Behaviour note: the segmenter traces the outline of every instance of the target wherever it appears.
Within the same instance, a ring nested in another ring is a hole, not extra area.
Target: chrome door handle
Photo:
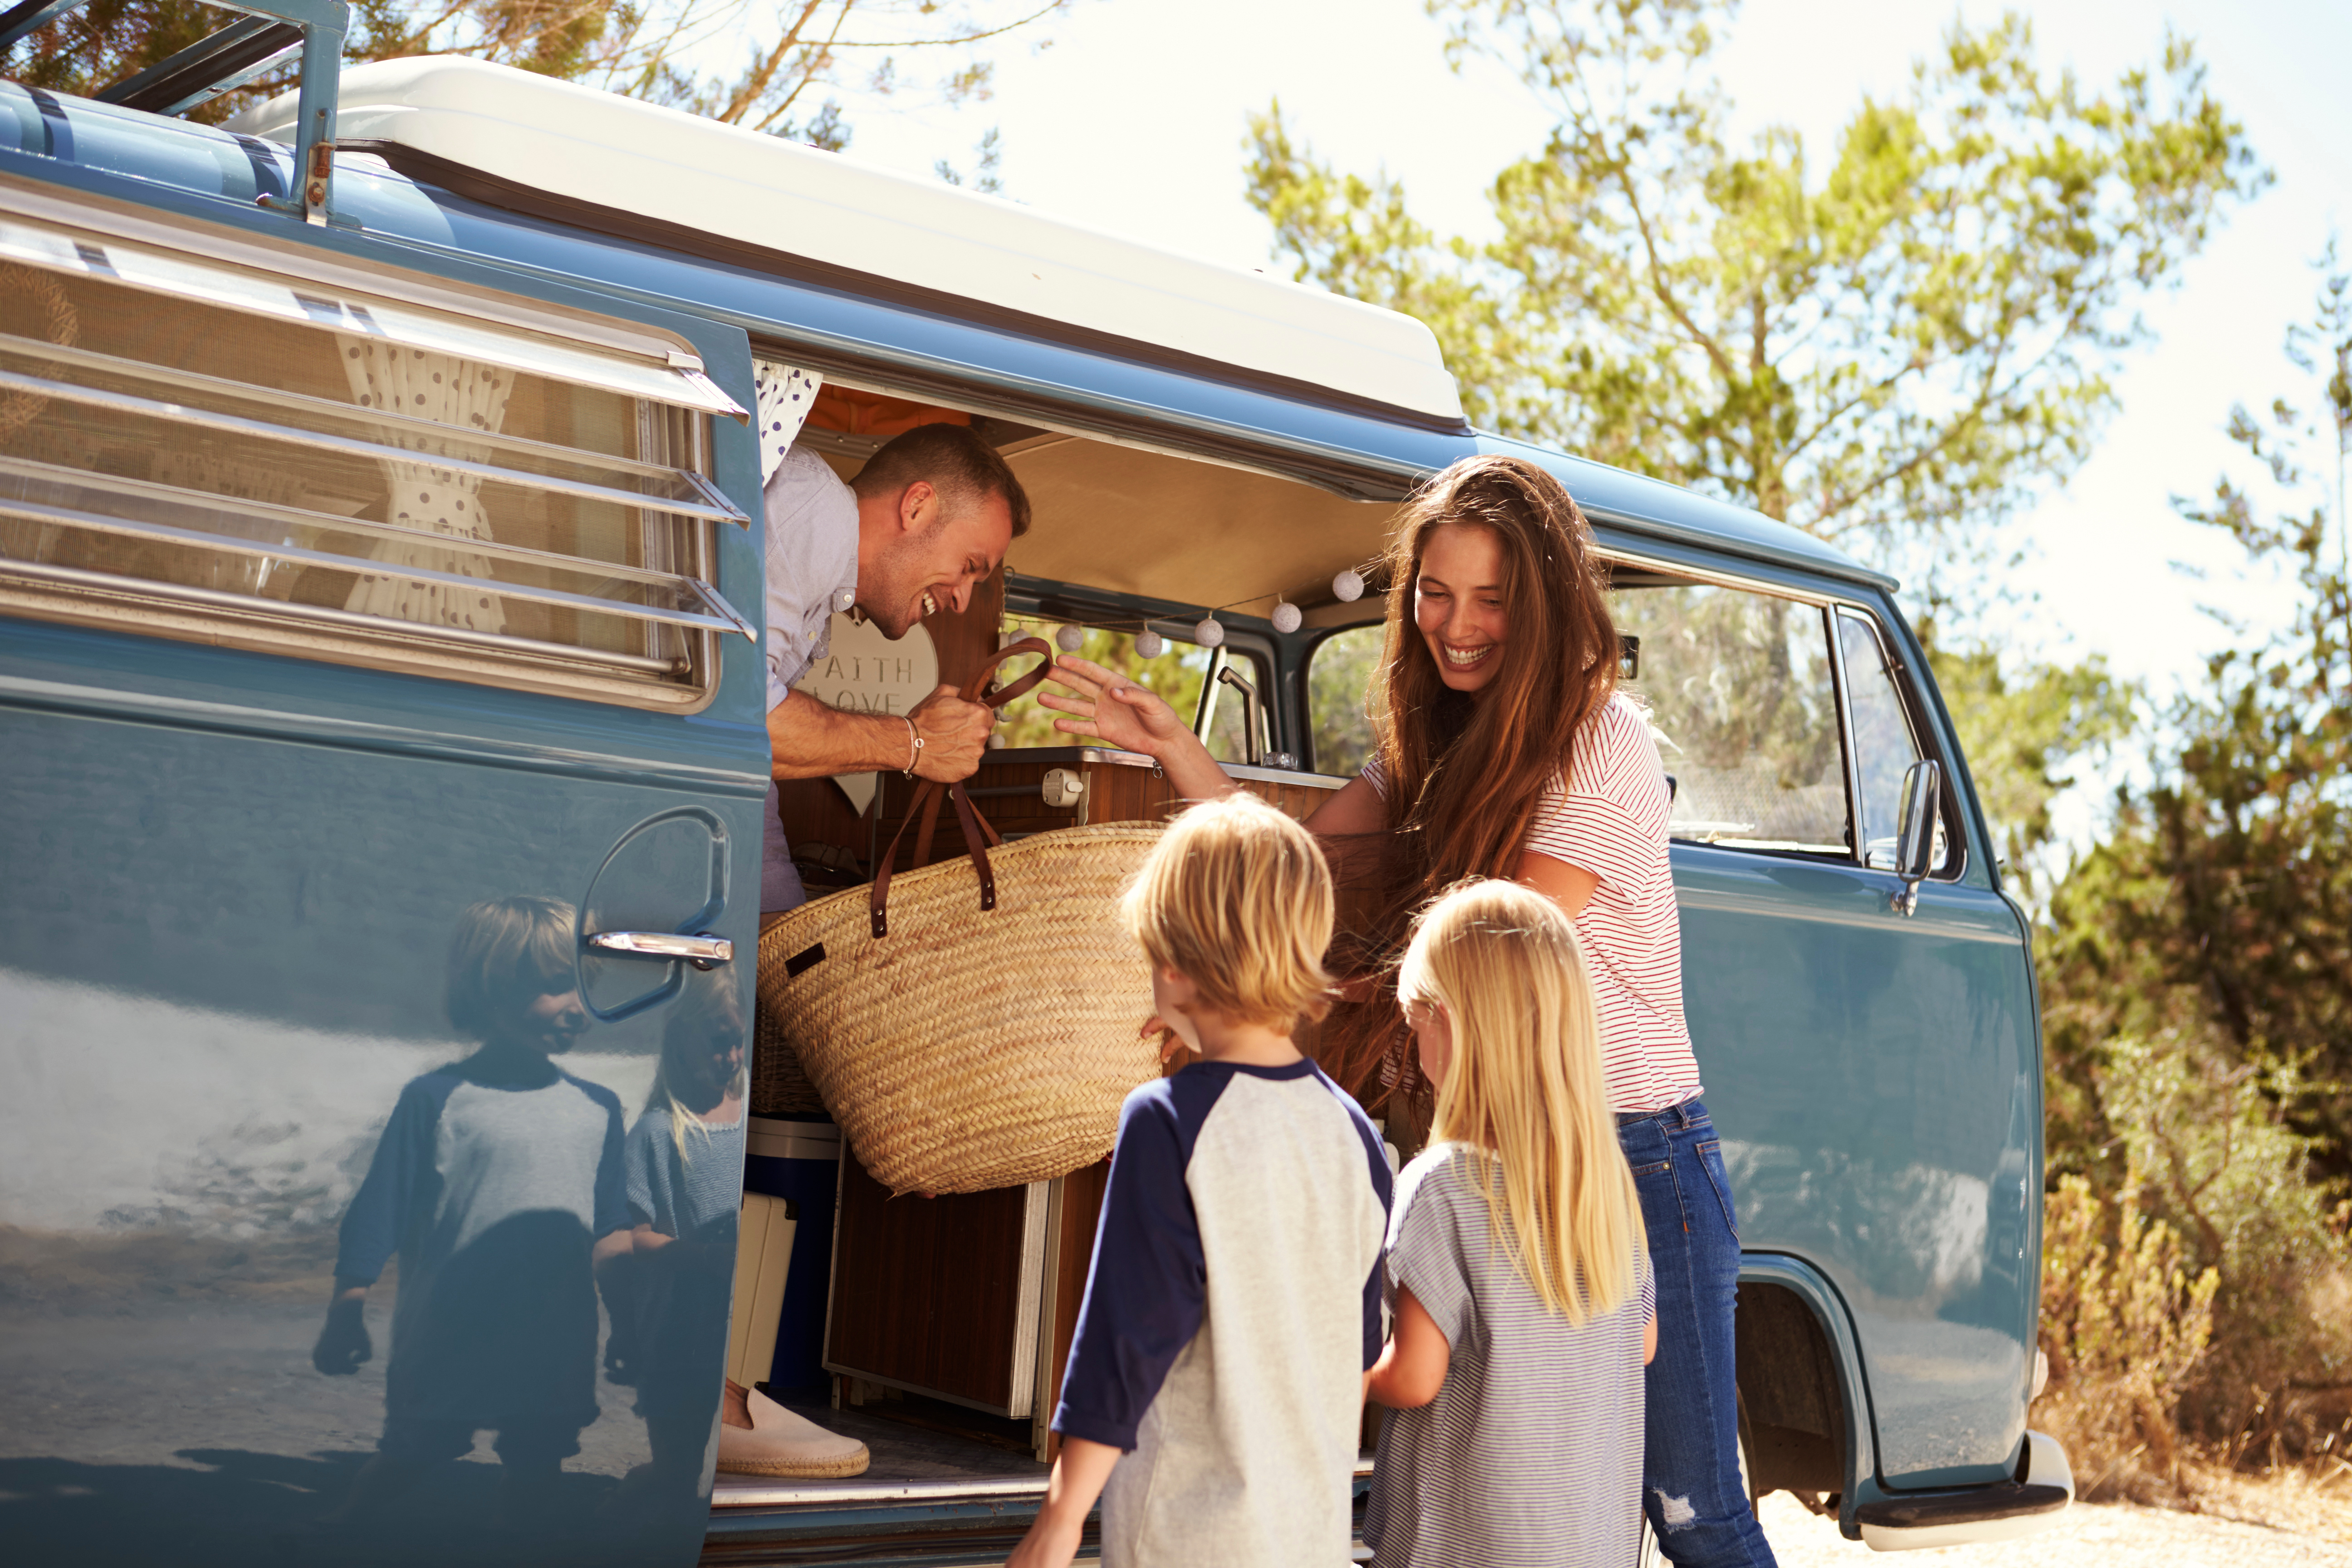
[[[648,958],[664,961],[683,960],[704,971],[732,961],[733,945],[730,940],[709,935],[637,931],[604,931],[587,937],[589,948],[612,956]]]

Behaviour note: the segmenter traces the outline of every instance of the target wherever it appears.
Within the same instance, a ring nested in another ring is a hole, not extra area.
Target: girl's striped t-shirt
[[[1542,795],[1523,847],[1581,868],[1599,879],[1593,895],[1573,921],[1594,985],[1607,1079],[1613,1109],[1620,1113],[1657,1111],[1701,1095],[1702,1088],[1683,1005],[1679,921],[1667,851],[1667,825],[1671,804],[1662,760],[1642,711],[1631,697],[1621,691],[1589,720],[1574,739],[1569,767]],[[1386,778],[1376,757],[1360,774],[1385,799]]]
[[[1644,1427],[1643,1329],[1654,1314],[1654,1279],[1645,1258],[1637,1263],[1637,1288],[1612,1310],[1575,1325],[1549,1311],[1511,1261],[1479,1181],[1479,1164],[1493,1158],[1456,1144],[1441,1144],[1421,1154],[1399,1175],[1385,1254],[1385,1294],[1392,1309],[1399,1288],[1410,1289],[1447,1340],[1450,1359],[1439,1392],[1427,1405],[1385,1415],[1362,1532],[1376,1568],[1622,1568],[1638,1552]]]

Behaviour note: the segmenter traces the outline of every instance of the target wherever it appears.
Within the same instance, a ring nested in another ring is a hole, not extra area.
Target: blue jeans
[[[1620,1116],[1618,1132],[1639,1193],[1656,1284],[1657,1353],[1647,1370],[1643,1507],[1665,1558],[1684,1568],[1771,1567],[1775,1560],[1749,1504],[1738,1468],[1734,1314],[1739,1253],[1736,1210],[1716,1134],[1702,1101],[1692,1100],[1664,1111]]]

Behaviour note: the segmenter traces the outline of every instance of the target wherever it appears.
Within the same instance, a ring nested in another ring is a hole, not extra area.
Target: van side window
[[[1372,713],[1377,711],[1379,695],[1370,683],[1380,666],[1385,634],[1384,623],[1374,623],[1337,631],[1316,645],[1309,658],[1307,700],[1312,751],[1305,764],[1321,775],[1350,777],[1360,773],[1371,756],[1376,732]]]
[[[1841,608],[1836,614],[1853,734],[1854,764],[1860,804],[1864,864],[1883,870],[1895,868],[1902,780],[1907,769],[1925,755],[1913,731],[1898,679],[1878,630],[1867,617]],[[1935,862],[1941,869],[1948,860],[1950,839],[1939,819]]]
[[[689,364],[542,338],[500,323],[341,294],[229,263],[9,224],[0,237],[0,604],[17,613],[591,696],[677,704],[710,685],[719,639],[749,629],[712,586],[713,524],[743,516],[703,475],[709,413],[734,405]]]
[[[1625,650],[1622,689],[1646,705],[1666,773],[1675,782],[1668,833],[1675,838],[1728,846],[1848,857],[1847,795],[1825,616],[1815,607],[1740,589],[1674,581],[1621,570],[1609,599]]]

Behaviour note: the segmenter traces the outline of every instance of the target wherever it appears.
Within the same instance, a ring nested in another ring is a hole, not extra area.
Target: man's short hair
[[[851,485],[860,498],[898,493],[913,482],[929,482],[945,500],[950,516],[958,515],[992,495],[1003,497],[1011,514],[1013,537],[1024,535],[1031,522],[1030,504],[1020,481],[998,452],[970,426],[943,423],[919,425],[892,438],[873,454]]]
[[[1154,965],[1175,969],[1195,984],[1202,1002],[1233,1020],[1287,1031],[1325,1016],[1331,1004],[1332,979],[1321,963],[1334,927],[1334,890],[1327,862],[1313,836],[1291,817],[1252,795],[1241,793],[1194,805],[1174,819],[1124,895],[1121,915]]]

